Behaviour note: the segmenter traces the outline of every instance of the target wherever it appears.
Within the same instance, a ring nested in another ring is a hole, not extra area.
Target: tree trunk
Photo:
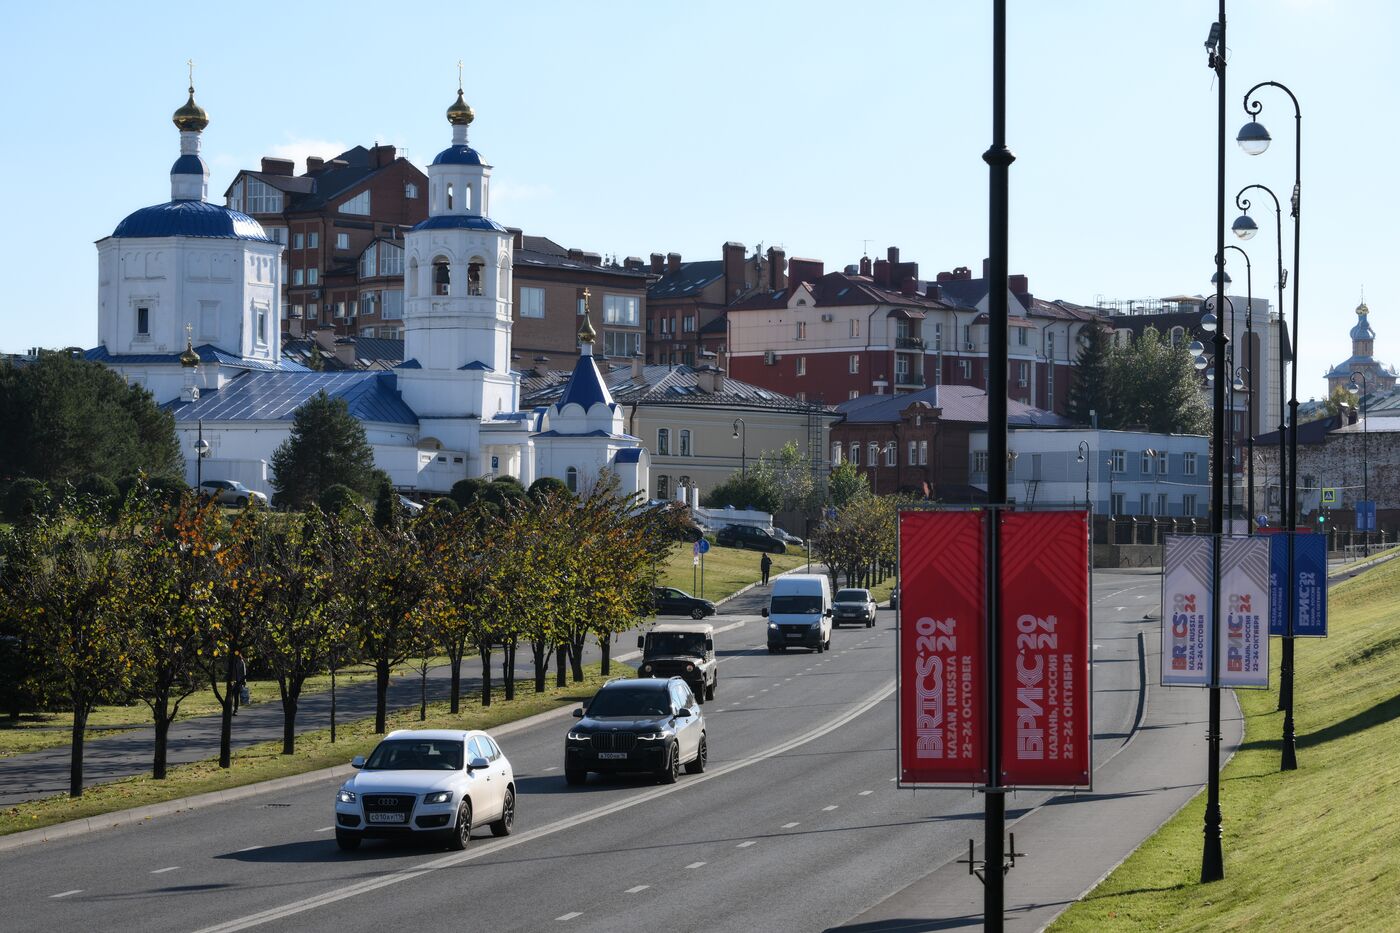
[[[567,685],[567,674],[568,656],[569,652],[568,643],[559,643],[555,649],[555,660],[556,668],[555,687],[562,688]]]
[[[232,681],[230,673],[230,679],[226,682],[222,697],[219,767],[226,769],[231,768],[231,736],[232,706],[232,691],[236,688]]]
[[[70,798],[82,797],[83,792],[83,762],[85,733],[89,710],[86,702],[75,700],[70,755]]]
[[[546,688],[546,676],[548,665],[548,642],[531,640],[531,648],[534,666],[534,685],[536,693],[543,693]]]
[[[291,755],[295,753],[295,727],[299,696],[299,690],[293,691],[289,690],[284,692],[282,700],[283,712],[283,726],[282,755]]]
[[[335,745],[336,739],[336,677],[337,669],[333,661],[330,670],[330,743]]]
[[[450,678],[450,713],[454,715],[459,713],[462,651],[456,651],[451,659]]]
[[[489,646],[477,646],[481,662],[482,677],[481,698],[482,707],[490,707],[492,699],[491,652]]]
[[[517,646],[517,640],[512,638],[505,643],[502,662],[505,697],[507,702],[514,700],[515,696],[515,661]]]
[[[167,761],[168,735],[171,719],[168,710],[168,699],[162,698],[160,702],[151,706],[154,722],[154,745],[152,775],[154,780],[164,780],[167,775]]]
[[[428,667],[426,659],[420,669],[420,722],[426,721],[427,687]]]
[[[386,659],[375,660],[376,678],[376,699],[375,734],[383,734],[386,730],[386,715],[387,693],[390,676],[390,665]]]
[[[612,636],[609,634],[603,636],[599,639],[601,654],[601,672],[604,677],[610,676],[610,655]]]
[[[581,637],[570,645],[570,662],[572,679],[574,683],[580,683],[583,679],[582,656],[585,645],[585,637]]]

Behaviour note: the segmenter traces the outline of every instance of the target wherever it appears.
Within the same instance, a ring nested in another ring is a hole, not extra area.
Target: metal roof
[[[484,164],[479,154],[467,145],[453,145],[437,154],[432,161],[430,165],[449,164],[480,165]]]
[[[476,215],[453,215],[439,215],[430,217],[411,228],[411,232],[416,231],[452,229],[462,229],[487,230],[506,233],[506,228],[487,217]]]
[[[614,462],[619,464],[630,463],[640,463],[642,450],[639,446],[638,448],[630,448],[618,451],[614,458]]]
[[[586,412],[596,403],[613,404],[613,400],[591,355],[581,355],[561,396],[556,404],[559,409],[571,403],[579,404]]]
[[[204,201],[194,200],[176,200],[137,210],[122,220],[112,233],[113,237],[136,238],[150,238],[176,236],[237,239],[272,242],[259,223],[243,213]]]
[[[241,357],[209,344],[193,348],[203,363],[215,362],[232,367],[256,371],[283,372],[309,372],[308,368],[292,360],[268,361]],[[168,363],[175,364],[180,362],[180,353],[111,354],[104,345],[83,352],[85,359],[110,364],[153,364]]]
[[[344,399],[352,415],[362,421],[412,425],[418,423],[418,417],[402,400],[393,374],[384,372],[304,373],[268,372],[243,375],[219,390],[203,392],[199,400],[192,403],[176,402],[168,406],[177,422],[207,421],[290,421],[298,408],[322,391],[334,399]]]
[[[204,162],[197,154],[187,153],[180,156],[171,167],[170,174],[175,175],[205,175],[207,170]]]
[[[892,423],[900,420],[900,413],[916,403],[922,402],[941,411],[940,421],[986,424],[987,418],[987,394],[981,387],[961,385],[937,385],[912,393],[893,395],[866,395],[838,404],[836,410],[844,414],[848,423]],[[1013,399],[1007,399],[1008,424],[1022,426],[1071,426],[1071,421],[1051,412],[1031,407]]]
[[[682,263],[677,271],[666,273],[648,288],[648,299],[685,297],[699,292],[705,287],[723,276],[724,266],[723,260],[707,260]]]

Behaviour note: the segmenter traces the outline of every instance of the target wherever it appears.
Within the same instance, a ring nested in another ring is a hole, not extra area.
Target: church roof
[[[113,237],[136,238],[149,238],[178,236],[251,240],[261,242],[272,242],[258,222],[243,213],[204,201],[194,200],[174,200],[169,202],[139,209],[122,220],[112,233]]]
[[[437,154],[432,161],[430,165],[449,164],[484,165],[478,152],[465,145],[453,145]]]
[[[1324,378],[1349,378],[1352,372],[1359,370],[1391,376],[1397,376],[1396,368],[1380,362],[1369,356],[1353,355],[1327,372]]]
[[[691,407],[695,406],[793,411],[830,411],[823,406],[798,400],[766,388],[752,385],[726,376],[718,393],[706,392],[700,385],[699,375],[695,369],[683,365],[671,366],[658,364],[644,366],[640,376],[633,376],[629,365],[613,370],[604,377],[611,397],[620,403]],[[559,396],[569,376],[557,371],[539,375],[527,370],[522,379],[522,405],[546,405]]]
[[[344,400],[353,416],[362,421],[412,425],[418,423],[417,415],[403,402],[393,373],[380,372],[316,373],[261,372],[244,374],[219,390],[205,390],[196,402],[173,402],[166,406],[177,422],[207,421],[290,421],[298,408],[322,391],[332,398]]]
[[[467,214],[451,214],[430,217],[414,226],[411,231],[439,230],[444,229],[462,229],[485,230],[500,232],[506,232],[506,228],[487,217]]]
[[[609,405],[613,404],[613,400],[591,355],[584,354],[580,356],[565,388],[556,405],[561,409],[566,405],[573,403],[579,404],[585,411],[600,402]]]
[[[1359,315],[1358,321],[1349,332],[1350,339],[1354,340],[1373,340],[1375,336],[1374,331],[1370,326],[1366,315]]]
[[[203,363],[212,362],[253,371],[308,372],[308,368],[292,360],[271,361],[240,357],[210,344],[205,344],[193,349]],[[180,363],[181,353],[112,354],[104,345],[84,351],[84,358],[110,365]]]

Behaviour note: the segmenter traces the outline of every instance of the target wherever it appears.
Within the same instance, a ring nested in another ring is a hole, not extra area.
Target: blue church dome
[[[479,165],[483,164],[481,157],[475,150],[465,145],[453,145],[436,155],[432,161],[432,165],[446,164]]]
[[[119,223],[113,232],[113,237],[146,238],[181,236],[253,240],[263,242],[272,242],[259,223],[247,215],[209,202],[194,200],[177,200],[140,209],[129,215]]]

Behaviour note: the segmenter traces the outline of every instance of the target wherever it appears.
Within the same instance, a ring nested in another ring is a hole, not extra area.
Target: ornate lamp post
[[[202,483],[202,462],[210,453],[210,444],[202,437],[202,418],[198,423],[198,438],[194,446],[194,449],[197,455],[196,462],[197,471],[196,488],[197,493],[201,491]]]
[[[741,439],[741,476],[746,476],[746,424],[743,418],[736,418],[733,422],[733,439]]]
[[[1231,391],[1247,391],[1247,418],[1252,426],[1247,432],[1246,454],[1248,471],[1247,478],[1247,503],[1248,533],[1252,535],[1254,531],[1255,486],[1254,463],[1254,436],[1252,428],[1255,411],[1255,394],[1252,388],[1252,371],[1247,365],[1236,368]]]
[[[1252,120],[1238,132],[1237,141],[1247,154],[1258,155],[1267,150],[1272,138],[1266,128],[1255,119],[1262,110],[1262,103],[1252,97],[1262,87],[1276,87],[1288,95],[1295,108],[1295,179],[1291,199],[1291,215],[1293,219],[1294,244],[1291,334],[1296,353],[1299,336],[1299,294],[1297,286],[1300,243],[1301,111],[1297,98],[1289,88],[1277,82],[1267,81],[1255,85],[1243,97],[1243,107]],[[1281,666],[1280,699],[1285,714],[1282,741],[1281,770],[1297,769],[1293,695],[1294,670],[1295,580],[1293,548],[1289,545],[1285,579],[1286,623]],[[1297,363],[1292,367],[1288,417],[1289,429],[1289,449],[1287,479],[1287,508],[1284,529],[1290,535],[1296,533],[1298,513],[1297,464]]]
[[[1092,511],[1092,502],[1090,496],[1090,462],[1089,458],[1090,448],[1089,443],[1085,440],[1081,440],[1078,445],[1078,451],[1077,462],[1085,463],[1085,484],[1086,508]]]
[[[1235,370],[1235,378],[1231,385],[1232,393],[1241,389],[1247,390],[1246,438],[1248,478],[1247,497],[1247,524],[1250,535],[1254,530],[1254,480],[1253,447],[1255,431],[1255,394],[1252,382],[1254,366],[1252,315],[1252,264],[1247,253],[1239,246],[1231,245],[1225,249],[1237,251],[1244,259],[1246,266],[1245,359],[1243,370],[1245,377],[1241,385],[1240,369]],[[1233,494],[1234,478],[1232,471],[1231,488]],[[1232,464],[1235,449],[1232,443]],[[1231,410],[1233,416],[1233,398]]]
[[[1366,372],[1358,370],[1351,373],[1351,381],[1347,388],[1353,394],[1360,394],[1358,399],[1363,426],[1363,501],[1369,502],[1368,424],[1366,402],[1369,389]],[[1367,528],[1363,533],[1363,554],[1369,556],[1370,517],[1368,517]],[[1368,505],[1368,516],[1373,514]],[[1358,378],[1362,382],[1358,385]]]

